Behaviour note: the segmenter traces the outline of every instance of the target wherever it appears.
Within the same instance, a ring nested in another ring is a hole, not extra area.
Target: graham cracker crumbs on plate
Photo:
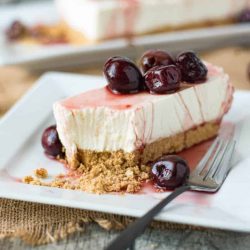
[[[25,176],[22,181],[27,184],[30,184],[33,180],[34,182],[34,178],[31,176]]]
[[[31,176],[25,176],[22,180],[23,183],[35,185],[43,185],[43,186],[47,183],[43,183],[38,179]]]
[[[76,171],[81,174],[78,184],[75,189],[80,189],[88,192],[95,193],[120,192],[126,192],[133,193],[139,191],[143,182],[147,179],[149,179],[150,168],[144,165],[139,166],[134,164],[134,161],[127,159],[125,159],[123,154],[116,153],[116,157],[111,157],[110,153],[106,152],[108,153],[94,154],[88,161],[88,165],[86,166],[82,164],[78,167]]]
[[[142,183],[150,178],[149,171],[150,173],[150,167],[143,165],[140,166],[132,164],[132,163],[121,158],[113,159],[108,155],[100,157],[95,157],[88,163],[88,167],[82,164],[75,170],[69,170],[67,174],[61,174],[55,177],[55,179],[49,183],[36,180],[29,182],[30,184],[46,186],[55,187],[74,190],[79,190],[91,193],[101,194],[106,193],[112,192],[116,192],[125,193],[123,192],[133,193],[137,192],[141,189]]]
[[[34,172],[35,176],[39,178],[47,178],[48,176],[48,171],[44,168],[38,168],[40,169],[36,169]]]

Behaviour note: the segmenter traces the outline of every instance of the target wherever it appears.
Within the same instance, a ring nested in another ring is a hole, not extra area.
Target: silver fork
[[[232,134],[225,137],[218,137],[210,147],[208,151],[192,172],[186,185],[178,188],[168,196],[161,201],[143,216],[131,224],[105,249],[108,250],[124,250],[128,248],[134,249],[134,241],[145,229],[157,214],[168,204],[175,198],[184,192],[192,190],[192,191],[215,192],[219,190],[231,168],[230,162],[234,151],[236,142],[234,140]]]

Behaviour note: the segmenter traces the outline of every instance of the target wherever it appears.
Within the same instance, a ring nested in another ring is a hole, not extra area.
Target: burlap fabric
[[[121,230],[134,220],[135,218],[116,215],[70,208],[34,203],[4,199],[0,199],[0,237],[19,237],[27,243],[31,245],[38,245],[56,241],[64,238],[78,231],[83,231],[87,227],[89,223],[96,223],[103,228],[108,230],[112,229]],[[183,225],[172,223],[154,222],[150,225],[155,228],[168,229],[183,229],[194,228],[193,226]]]
[[[19,201],[4,199],[0,199],[0,237],[19,237],[28,243],[34,245],[43,244],[61,239],[75,232],[84,230],[87,225],[92,222],[98,223],[102,227],[106,229],[123,229],[133,218],[126,217],[76,209]],[[206,60],[222,66],[230,74],[232,81],[237,88],[250,89],[250,83],[247,77],[247,66],[250,62],[250,49],[230,48],[207,53],[203,56]],[[31,85],[40,74],[32,74],[21,69],[8,67],[9,68],[0,68],[0,114],[5,112]],[[151,226],[159,228],[185,229],[190,226],[168,223],[153,222]],[[98,73],[98,70],[82,71],[80,73]]]

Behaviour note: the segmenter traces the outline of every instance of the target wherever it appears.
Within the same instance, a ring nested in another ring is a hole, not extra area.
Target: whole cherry
[[[171,65],[167,66],[157,66],[149,70],[145,75],[145,84],[151,93],[159,94],[163,94],[170,93],[179,89],[180,86],[181,76],[180,70],[174,65]]]
[[[144,80],[142,75],[139,69],[135,64],[134,62],[129,59],[125,57],[115,56],[107,60],[104,66],[104,75],[108,83],[107,88],[116,94],[131,94],[139,92],[139,91],[144,89]]]
[[[190,170],[188,165],[186,161],[180,157],[175,155],[167,155],[160,158],[151,164],[152,168],[151,169],[151,174],[155,183],[157,187],[165,189],[169,189],[171,190],[185,184],[189,176]]]
[[[139,61],[140,67],[143,73],[145,73],[152,68],[156,66],[162,66],[173,65],[175,64],[174,60],[170,54],[164,50],[154,49],[150,49],[152,50],[147,50],[142,56]]]
[[[250,22],[250,8],[246,9],[239,14],[237,18],[239,20],[237,21],[243,23],[247,22]]]
[[[182,81],[185,81],[191,83],[195,83],[200,82],[205,80],[208,72],[206,65],[201,61],[195,53],[191,51],[186,51],[188,52],[183,52],[178,55],[176,59],[176,64],[179,69],[180,69],[182,76]]]
[[[63,156],[63,147],[58,135],[57,128],[56,130],[56,125],[53,125],[45,129],[42,135],[41,141],[42,147],[43,147],[46,154],[52,157]]]
[[[25,35],[25,34],[27,31],[27,29],[25,25],[21,22],[17,20],[15,21],[13,21],[6,31],[6,35],[9,40],[16,40],[20,38]]]

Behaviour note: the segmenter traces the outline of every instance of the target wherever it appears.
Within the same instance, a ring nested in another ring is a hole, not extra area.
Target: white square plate
[[[105,81],[101,77],[97,77],[60,73],[47,73],[38,82],[4,117],[0,121],[0,197],[50,204],[131,216],[140,216],[157,203],[163,197],[169,194],[168,192],[159,194],[154,193],[142,194],[128,194],[124,195],[112,194],[102,195],[88,194],[81,191],[66,190],[55,188],[29,185],[16,181],[24,176],[32,174],[33,170],[39,167],[44,167],[48,170],[51,177],[65,171],[63,165],[44,156],[40,141],[41,135],[45,127],[54,123],[52,112],[52,104],[58,99],[104,85]],[[237,137],[237,161],[221,189],[215,194],[187,192],[173,202],[158,216],[157,220],[191,224],[214,228],[250,232],[250,200],[247,195],[250,188],[250,133],[249,129],[250,123],[250,92],[237,91],[235,95],[233,106],[225,120],[232,122],[236,125]]]
[[[77,46],[69,45],[38,46],[10,43],[5,39],[5,29],[12,21],[18,19],[28,25],[33,25],[37,23],[44,23],[51,24],[59,21],[59,17],[52,1],[39,1],[23,3],[18,4],[14,7],[0,7],[0,65],[21,65],[31,69],[44,69],[59,68],[68,66],[79,65],[102,62],[112,55],[117,54],[125,54],[130,57],[139,57],[144,50],[151,48],[164,48],[170,51],[175,52],[186,49],[201,50],[236,44],[248,44],[250,37],[250,26],[248,23],[244,24],[239,24],[224,26],[219,26],[200,29],[194,29],[136,37],[130,41],[123,39],[116,39],[91,45],[81,45]]]

